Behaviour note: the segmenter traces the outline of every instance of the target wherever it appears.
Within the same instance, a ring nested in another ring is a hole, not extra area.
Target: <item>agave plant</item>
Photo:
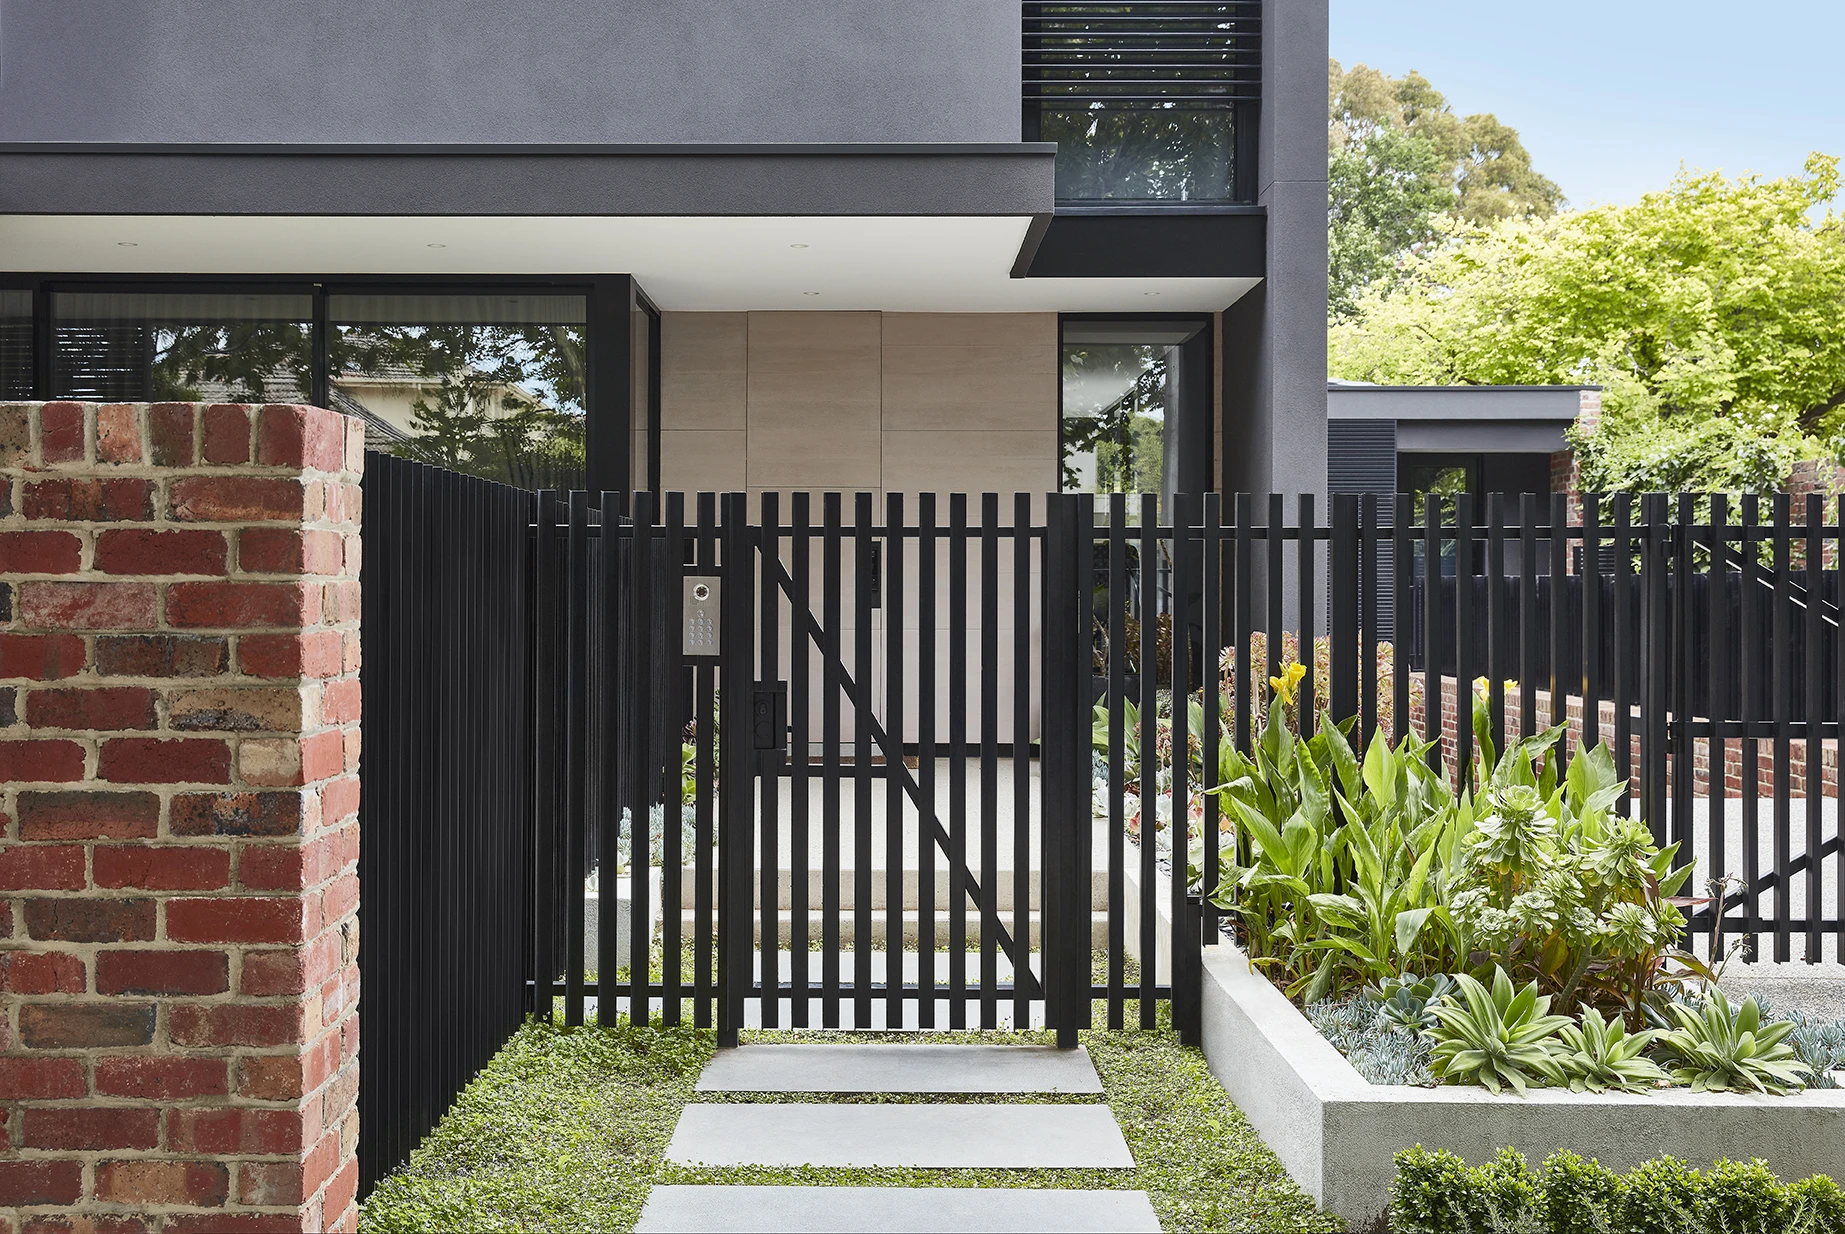
[[[1516,990],[1503,968],[1495,968],[1491,990],[1470,976],[1459,976],[1460,1003],[1449,997],[1432,1009],[1438,1025],[1431,1031],[1434,1043],[1430,1068],[1437,1077],[1449,1083],[1477,1083],[1498,1094],[1507,1086],[1522,1095],[1530,1085],[1566,1081],[1550,1050],[1560,1030],[1571,1022],[1566,1017],[1549,1014],[1550,998],[1540,995],[1534,981]]]
[[[1764,1024],[1760,1008],[1753,996],[1734,1006],[1718,988],[1710,987],[1699,1007],[1685,1002],[1669,1002],[1664,1009],[1676,1026],[1660,1035],[1659,1042],[1674,1064],[1672,1076],[1677,1083],[1690,1085],[1694,1091],[1742,1089],[1777,1095],[1802,1088],[1812,1071],[1785,1040],[1796,1026],[1787,1020]]]
[[[1441,972],[1425,979],[1410,973],[1404,973],[1367,987],[1364,992],[1365,999],[1377,1005],[1379,1020],[1417,1033],[1435,1026],[1436,1020],[1431,1009],[1442,999],[1454,993],[1458,987],[1453,977]]]
[[[1606,1091],[1641,1092],[1668,1082],[1666,1071],[1643,1054],[1659,1035],[1658,1030],[1627,1031],[1622,1019],[1605,1020],[1599,1011],[1591,1007],[1584,1012],[1580,1024],[1567,1024],[1560,1030],[1558,1042],[1551,1047],[1553,1057],[1573,1091],[1601,1093]]]

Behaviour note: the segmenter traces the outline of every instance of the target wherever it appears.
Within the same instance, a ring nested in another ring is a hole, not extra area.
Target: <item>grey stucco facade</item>
[[[0,142],[513,143],[1018,142],[1020,7],[1009,0],[749,0],[548,0],[537,4],[494,0],[245,0],[0,0]]]
[[[1267,269],[1263,284],[1231,305],[1224,315],[1223,489],[1228,492],[1325,493],[1327,472],[1326,387],[1327,244],[1326,217],[1328,183],[1325,149],[1325,76],[1328,53],[1328,7],[1325,0],[1273,0],[1264,10],[1259,202],[1267,216]]]

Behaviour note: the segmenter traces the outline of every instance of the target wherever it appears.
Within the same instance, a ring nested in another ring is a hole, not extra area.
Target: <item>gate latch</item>
[[[751,714],[752,732],[752,748],[759,753],[765,763],[773,765],[785,757],[788,731],[787,686],[785,682],[757,682],[753,687]]]

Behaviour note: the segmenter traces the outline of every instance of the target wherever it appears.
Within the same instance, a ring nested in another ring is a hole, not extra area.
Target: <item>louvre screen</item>
[[[32,293],[28,291],[0,290],[0,400],[24,401],[32,398],[33,360]]]
[[[1170,107],[1210,107],[1260,99],[1260,0],[1128,0],[1124,3],[1028,3],[1023,4],[1024,99],[1060,107],[1152,102]]]

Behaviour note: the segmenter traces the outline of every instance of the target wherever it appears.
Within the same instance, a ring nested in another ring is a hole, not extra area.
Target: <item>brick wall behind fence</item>
[[[1733,739],[1723,742],[1720,792],[1735,798],[1742,793],[1745,763],[1743,741]],[[1442,756],[1452,770],[1457,756],[1455,714],[1455,678],[1443,675],[1441,703]],[[1775,794],[1774,742],[1758,739],[1753,752],[1757,775],[1757,793],[1764,798]],[[1788,795],[1798,798],[1808,796],[1807,752],[1805,739],[1789,740],[1790,759]],[[1701,738],[1693,743],[1693,791],[1696,796],[1713,796],[1711,773],[1712,754],[1710,741]],[[1822,740],[1820,796],[1837,798],[1839,784],[1838,743],[1834,740]],[[1573,752],[1583,747],[1583,699],[1572,694],[1565,699],[1568,749]],[[1517,733],[1521,702],[1521,688],[1513,682],[1505,688],[1505,710],[1509,737]],[[1613,747],[1615,710],[1611,701],[1600,702],[1597,742]],[[1554,724],[1551,692],[1538,690],[1533,701],[1539,728]],[[1632,775],[1636,784],[1640,769],[1640,710],[1634,708],[1630,742]],[[1426,709],[1420,694],[1412,700],[1410,720],[1416,732],[1425,733]],[[1673,760],[1669,754],[1666,765],[1670,776]]]
[[[0,1231],[240,1231],[352,1229],[356,1223],[359,486],[363,443],[359,423],[310,407],[50,404],[0,406],[0,1069]]]

